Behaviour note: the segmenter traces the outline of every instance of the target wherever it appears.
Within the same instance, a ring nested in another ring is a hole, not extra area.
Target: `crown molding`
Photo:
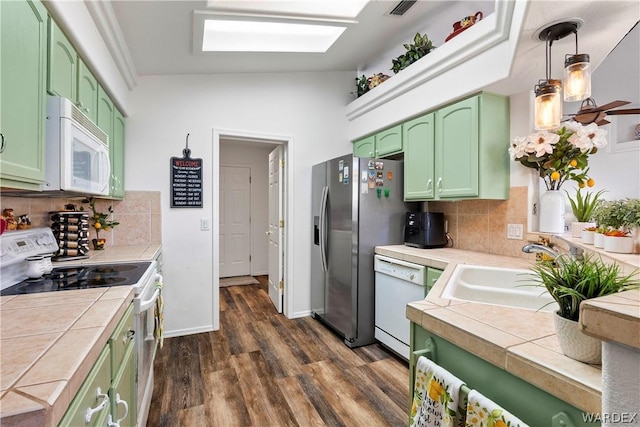
[[[122,76],[125,83],[129,90],[133,90],[137,84],[137,74],[134,63],[126,43],[111,3],[107,1],[97,1],[85,0],[84,3],[107,47],[113,58],[114,62]]]

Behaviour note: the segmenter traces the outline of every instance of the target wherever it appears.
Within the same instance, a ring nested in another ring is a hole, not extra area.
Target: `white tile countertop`
[[[0,297],[0,423],[3,427],[14,426],[56,426],[75,395],[134,297],[134,289],[130,286],[88,289]],[[91,251],[88,259],[56,263],[55,267],[69,265],[139,261],[150,261],[158,257],[161,249],[159,245],[146,246],[115,246],[102,251]]]
[[[565,356],[561,353],[555,333],[552,313],[532,310],[445,299],[440,297],[457,264],[469,264],[515,268],[527,268],[532,264],[527,259],[473,252],[451,248],[433,249],[420,249],[396,245],[376,247],[375,253],[444,270],[425,300],[410,303],[407,307],[406,315],[408,319],[437,335],[574,406],[588,412],[601,412],[602,373],[600,367],[579,362]]]

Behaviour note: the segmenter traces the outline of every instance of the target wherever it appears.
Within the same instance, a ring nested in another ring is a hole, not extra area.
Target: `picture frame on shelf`
[[[613,116],[611,115],[606,117],[610,124],[605,127],[609,134],[608,138],[609,142],[607,149],[609,153],[614,153],[636,151],[640,151],[640,137],[638,137],[637,132],[640,132],[638,128],[640,125],[637,115],[625,115]]]

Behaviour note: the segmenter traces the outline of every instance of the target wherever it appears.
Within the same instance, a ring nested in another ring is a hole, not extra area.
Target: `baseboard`
[[[189,335],[194,334],[214,331],[213,325],[209,325],[205,326],[178,330],[168,331],[164,330],[164,337],[167,338]]]
[[[292,319],[298,318],[309,317],[311,316],[311,310],[307,310],[303,311],[295,312],[291,314],[286,316],[287,318]]]
[[[253,272],[252,271],[251,276],[268,276],[268,271],[264,271],[266,272]]]

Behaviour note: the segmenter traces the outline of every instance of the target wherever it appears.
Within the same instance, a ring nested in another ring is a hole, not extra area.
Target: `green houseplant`
[[[396,73],[407,67],[416,61],[429,53],[435,48],[432,42],[426,34],[422,35],[418,32],[414,37],[413,44],[405,44],[403,45],[406,50],[405,54],[399,55],[396,59],[392,59],[392,66],[391,70]]]
[[[559,308],[554,319],[559,342],[563,353],[569,357],[588,363],[599,363],[601,355],[600,350],[600,341],[585,335],[578,329],[578,323],[581,303],[586,300],[640,287],[640,282],[636,281],[637,271],[627,275],[623,274],[618,264],[606,264],[598,257],[594,255],[587,255],[582,260],[566,255],[561,255],[554,261],[542,261],[531,267],[533,281],[545,288],[557,303]],[[566,338],[565,333],[572,336]]]
[[[88,203],[92,213],[90,217],[91,224],[96,232],[96,239],[91,240],[94,246],[94,249],[99,250],[103,249],[107,239],[101,238],[99,234],[101,230],[109,231],[120,223],[108,218],[114,213],[111,204],[107,209],[107,214],[98,210],[95,205],[96,201],[93,197],[88,197],[81,202]],[[79,210],[83,211],[85,209],[81,206]]]
[[[573,237],[581,237],[583,230],[587,227],[595,226],[595,224],[591,222],[594,211],[601,202],[600,196],[606,191],[602,190],[595,193],[588,192],[583,196],[579,187],[574,198],[565,190],[571,206],[572,212],[576,219],[576,221],[571,223],[571,232]]]
[[[603,217],[604,224],[608,229],[605,233],[603,244],[605,251],[620,253],[629,253],[637,251],[638,229],[640,226],[640,200],[627,198],[610,202],[607,207],[607,215]]]

